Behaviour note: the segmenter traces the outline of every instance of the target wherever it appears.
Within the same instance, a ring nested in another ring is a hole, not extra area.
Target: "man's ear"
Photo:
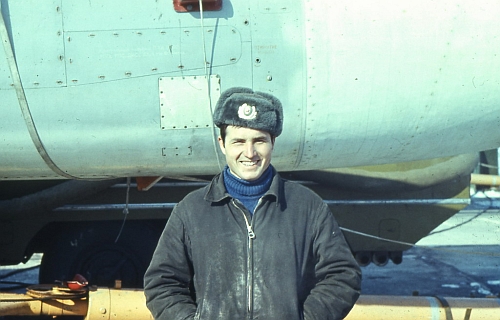
[[[225,149],[224,141],[223,140],[221,136],[219,136],[218,139],[219,146],[221,150],[224,155],[226,154]]]

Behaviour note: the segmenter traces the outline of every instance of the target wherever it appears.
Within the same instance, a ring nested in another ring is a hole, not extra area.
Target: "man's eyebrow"
[[[258,136],[253,138],[252,140],[268,140],[268,137],[265,135],[261,135],[263,136]]]
[[[228,140],[231,141],[245,141],[250,140],[254,141],[259,140],[270,140],[270,138],[266,135],[262,134],[254,137],[249,138],[241,137],[235,137]]]
[[[232,138],[228,141],[234,142],[235,141],[246,141],[246,139],[241,137],[234,137],[236,138]]]

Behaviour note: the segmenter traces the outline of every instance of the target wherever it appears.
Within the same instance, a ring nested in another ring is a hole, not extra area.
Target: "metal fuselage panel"
[[[30,111],[44,147],[56,165],[68,174],[86,179],[120,176],[214,174],[225,162],[214,140],[218,132],[210,120],[219,92],[234,86],[244,86],[276,95],[283,101],[285,122],[283,134],[278,138],[272,163],[281,171],[304,170],[389,163],[441,157],[497,148],[500,144],[500,73],[500,32],[496,27],[500,4],[485,1],[443,2],[379,1],[376,5],[370,2],[224,1],[222,11],[198,13],[176,13],[169,1],[119,2],[115,0],[87,1],[51,0],[2,1],[2,11]],[[0,53],[0,97],[3,108],[0,124],[0,179],[46,179],[59,177],[41,159],[29,135],[19,107],[7,59]],[[168,92],[162,92],[162,81],[168,81]],[[171,104],[162,112],[161,101]]]

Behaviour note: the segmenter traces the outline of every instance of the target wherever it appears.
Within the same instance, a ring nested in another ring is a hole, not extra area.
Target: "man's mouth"
[[[249,167],[255,166],[257,165],[259,161],[258,160],[256,161],[243,161],[239,162],[244,166]]]

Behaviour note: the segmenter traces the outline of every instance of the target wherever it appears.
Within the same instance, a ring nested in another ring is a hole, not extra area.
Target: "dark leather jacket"
[[[145,292],[147,304],[155,319],[201,319],[206,320],[235,319],[290,320],[299,319],[314,320],[341,319],[347,315],[360,294],[361,273],[330,210],[320,197],[302,185],[281,179],[276,172],[270,189],[260,200],[253,217],[238,200],[231,198],[226,192],[221,174],[217,175],[209,185],[186,196],[175,208],[160,239],[150,265],[145,275]]]

